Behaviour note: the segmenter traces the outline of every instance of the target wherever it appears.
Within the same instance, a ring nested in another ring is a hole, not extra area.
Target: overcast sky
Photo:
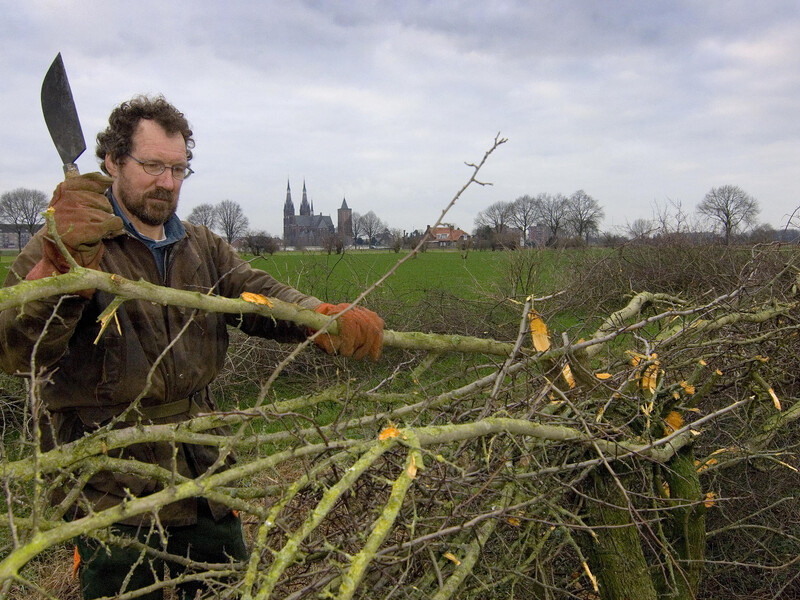
[[[196,204],[233,200],[241,204],[253,228],[282,235],[282,209],[288,179],[298,208],[304,180],[316,212],[335,215],[344,197],[355,212],[372,210],[390,226],[410,230],[431,224],[472,172],[463,163],[479,161],[498,132],[509,140],[491,157],[480,178],[494,185],[469,189],[445,219],[471,232],[477,212],[494,202],[544,192],[569,194],[581,188],[597,199],[606,211],[601,230],[622,229],[635,219],[652,217],[654,203],[679,202],[690,211],[713,186],[738,185],[761,202],[761,221],[781,228],[800,203],[800,6],[796,0],[723,2],[407,1],[231,1],[153,2],[0,0],[0,35],[4,49],[0,57],[0,193],[22,186],[51,192],[63,173],[43,120],[39,98],[42,78],[59,50],[62,54],[89,149],[77,162],[82,172],[97,170],[93,141],[114,106],[138,93],[162,94],[186,114],[195,132],[195,175],[183,185],[179,214],[185,218]]]

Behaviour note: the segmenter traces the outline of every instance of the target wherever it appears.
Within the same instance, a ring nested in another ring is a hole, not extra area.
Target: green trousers
[[[141,550],[132,547],[102,546],[96,540],[80,537],[75,540],[81,562],[79,569],[82,593],[85,600],[114,596],[151,585],[164,576],[164,566],[169,566],[171,579],[186,571],[186,566],[144,555]],[[112,529],[115,535],[137,540],[160,551],[183,557],[187,557],[196,562],[225,563],[232,561],[243,561],[249,558],[239,517],[231,513],[218,521],[214,520],[205,501],[199,501],[198,524],[179,527],[166,527],[167,547],[162,546],[162,539],[158,531],[116,524]],[[207,588],[202,582],[186,582],[177,586],[179,598],[194,599],[198,591]],[[137,597],[146,600],[162,600],[163,589]]]

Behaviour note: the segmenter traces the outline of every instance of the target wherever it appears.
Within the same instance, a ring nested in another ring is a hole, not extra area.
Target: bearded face
[[[167,168],[157,175],[153,175],[145,171],[142,163],[159,163],[168,167],[179,165],[186,165],[186,144],[181,134],[169,134],[158,124],[151,120],[141,120],[137,126],[131,140],[131,152],[115,162],[107,154],[105,165],[113,179],[112,190],[120,205],[139,233],[157,240],[163,233],[163,226],[176,212],[182,180],[173,176],[172,168]]]
[[[170,219],[177,209],[179,190],[175,189],[171,190],[157,186],[143,191],[125,181],[122,175],[117,189],[118,199],[132,216],[149,226],[159,226],[164,224]]]

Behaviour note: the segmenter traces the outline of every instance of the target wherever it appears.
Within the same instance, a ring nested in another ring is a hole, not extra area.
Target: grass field
[[[359,251],[336,255],[313,253],[282,253],[266,258],[259,258],[254,261],[255,266],[268,272],[279,280],[326,300],[341,301],[355,296],[390,270],[406,254],[381,251]],[[470,253],[465,260],[459,252],[439,252],[423,253],[401,265],[393,276],[384,283],[382,292],[399,297],[411,295],[416,299],[430,289],[445,289],[453,291],[459,296],[472,297],[479,293],[481,288],[491,281],[497,272],[500,256],[495,253]]]
[[[5,251],[0,251],[0,281],[4,281],[9,268],[11,264],[16,256],[17,252]]]
[[[575,258],[575,253],[546,250],[527,250],[518,252],[489,252],[427,251],[403,263],[378,291],[380,296],[414,302],[433,291],[445,291],[464,300],[474,300],[491,296],[512,296],[519,299],[531,294],[540,296],[552,293],[558,289]],[[253,264],[296,288],[329,301],[343,301],[354,297],[391,269],[406,254],[381,251],[359,251],[337,256],[318,253],[279,253],[271,257],[254,259]]]
[[[382,286],[381,294],[415,301],[431,290],[446,290],[456,296],[468,299],[475,299],[499,292],[509,293],[515,285],[508,277],[513,255],[520,253],[488,252],[470,252],[465,255],[456,251],[427,251],[404,263]],[[307,252],[283,252],[267,257],[250,258],[255,267],[265,270],[277,279],[302,291],[332,302],[344,301],[354,297],[390,270],[406,254],[386,251],[352,251],[341,255]],[[516,293],[551,293],[559,278],[554,276],[559,269],[568,267],[570,260],[564,253],[531,250],[526,252],[535,264],[537,290],[517,290]],[[4,250],[0,255],[0,277],[4,280],[16,253]]]

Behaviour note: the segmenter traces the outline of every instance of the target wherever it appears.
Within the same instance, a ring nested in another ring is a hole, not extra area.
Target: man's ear
[[[119,168],[116,162],[112,159],[110,154],[107,153],[104,160],[105,167],[109,174],[113,178],[117,178]]]

